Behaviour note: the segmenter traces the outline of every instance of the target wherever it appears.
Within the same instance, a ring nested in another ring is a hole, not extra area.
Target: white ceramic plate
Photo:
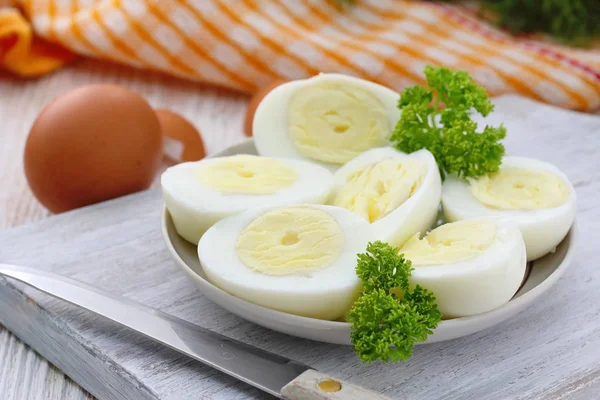
[[[262,326],[291,335],[324,342],[350,345],[350,324],[345,322],[327,321],[292,315],[253,304],[238,298],[212,285],[206,278],[198,259],[196,247],[183,239],[177,233],[167,209],[163,210],[161,226],[166,245],[177,264],[189,275],[206,297],[238,316]],[[499,308],[486,313],[474,316],[441,321],[426,343],[438,342],[457,338],[478,332],[498,324],[519,313],[550,288],[562,275],[570,263],[576,230],[574,225],[570,232],[553,253],[529,263],[528,272],[521,287],[510,302]],[[229,148],[215,156],[223,156],[237,154],[256,154],[252,139],[241,144]]]

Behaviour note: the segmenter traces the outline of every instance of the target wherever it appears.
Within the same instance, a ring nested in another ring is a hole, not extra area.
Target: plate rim
[[[511,314],[512,310],[517,309],[516,313],[520,312],[524,307],[532,302],[556,283],[571,264],[578,232],[576,219],[568,232],[569,242],[565,255],[562,261],[556,269],[535,287],[519,296],[510,300],[502,306],[490,311],[476,315],[445,320],[440,321],[435,331],[441,328],[458,330],[463,326],[472,324],[479,320],[493,319],[507,313]],[[231,301],[236,302],[255,308],[260,311],[284,318],[291,318],[296,320],[304,326],[321,325],[320,330],[327,330],[350,329],[350,323],[346,322],[323,320],[296,315],[269,308],[249,302],[233,295],[216,286],[195,272],[180,256],[170,238],[168,224],[168,220],[171,216],[164,203],[161,214],[161,230],[164,242],[171,256],[180,268],[184,270],[196,283],[201,282],[202,286],[215,291],[220,295],[226,297]],[[209,297],[210,301],[224,308],[220,304]]]

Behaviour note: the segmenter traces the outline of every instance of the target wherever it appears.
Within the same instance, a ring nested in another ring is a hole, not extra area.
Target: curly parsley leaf
[[[506,131],[504,127],[494,127],[486,126],[481,133],[476,132],[477,126],[473,121],[462,121],[455,124],[451,127],[445,130],[443,145],[440,154],[444,161],[444,168],[447,173],[454,173],[460,177],[477,177],[490,172],[498,171],[504,152],[504,147],[499,141],[506,136]]]
[[[443,67],[435,68],[428,65],[425,69],[425,75],[430,89],[420,86],[416,86],[405,89],[399,99],[398,106],[403,112],[395,128],[391,139],[397,149],[409,153],[422,149],[428,149],[435,157],[443,178],[447,174],[456,174],[459,178],[477,177],[487,173],[498,171],[505,148],[499,141],[507,135],[504,125],[497,127],[486,126],[482,132],[477,132],[477,125],[471,118],[473,110],[485,117],[494,109],[484,88],[479,85],[464,71],[453,71]]]
[[[424,341],[441,320],[441,316],[432,293],[418,285],[414,289],[410,289],[409,280],[412,271],[411,262],[390,245],[377,241],[368,244],[366,253],[358,254],[357,274],[363,283],[364,289],[360,296],[348,313],[347,320],[352,323],[351,339],[356,353],[363,362],[372,362],[378,360],[386,362],[395,362],[412,357],[412,349],[417,342]],[[395,296],[398,290],[402,296]]]
[[[362,280],[364,291],[370,291],[378,289],[382,289],[388,292],[392,289],[397,288],[404,290],[408,290],[409,284],[408,278],[410,277],[412,269],[410,261],[405,259],[396,249],[385,243],[378,241],[367,244],[366,253],[358,254],[358,260],[356,270],[357,276]]]

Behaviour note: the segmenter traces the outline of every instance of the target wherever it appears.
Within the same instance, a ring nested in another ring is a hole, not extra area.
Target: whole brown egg
[[[252,125],[254,116],[256,109],[264,97],[271,91],[282,84],[286,82],[286,81],[279,79],[275,79],[268,84],[258,89],[252,96],[248,104],[247,110],[245,115],[244,124],[244,132],[246,136],[253,136]]]
[[[148,188],[161,164],[163,151],[163,141],[159,122],[153,110],[144,98],[129,89],[115,85],[97,84],[77,88],[57,98],[42,111],[33,124],[26,142],[24,157],[25,173],[30,187],[37,199],[51,211],[57,213],[121,196]]]

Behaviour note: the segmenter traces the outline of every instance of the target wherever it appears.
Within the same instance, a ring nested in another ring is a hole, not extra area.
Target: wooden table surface
[[[202,132],[208,153],[213,153],[244,139],[242,132],[242,123],[247,101],[246,96],[172,78],[159,74],[93,61],[80,61],[52,75],[37,80],[23,81],[0,76],[0,181],[2,185],[0,192],[0,230],[45,218],[50,214],[37,201],[29,190],[23,171],[22,158],[24,145],[30,126],[40,110],[54,98],[74,87],[89,83],[105,82],[115,83],[129,87],[144,95],[154,107],[175,109],[195,123]],[[89,394],[0,325],[0,399],[5,400],[76,400],[93,398]]]

